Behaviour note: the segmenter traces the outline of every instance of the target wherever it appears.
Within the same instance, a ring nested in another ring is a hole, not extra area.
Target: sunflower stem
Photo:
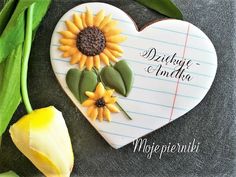
[[[107,87],[103,81],[98,69],[94,67],[93,68],[93,69],[98,77],[99,81],[104,85],[106,89],[110,89],[111,88]],[[132,119],[128,114],[117,101],[116,104],[122,112],[126,115],[129,120],[133,120]]]

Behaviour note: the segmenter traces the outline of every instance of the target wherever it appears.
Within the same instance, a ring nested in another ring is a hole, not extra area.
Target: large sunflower
[[[92,120],[96,120],[97,117],[101,122],[105,117],[108,121],[111,121],[110,112],[119,112],[119,109],[113,104],[117,102],[117,98],[112,96],[114,90],[111,89],[107,90],[106,90],[101,82],[97,85],[95,92],[88,92],[87,90],[86,94],[89,98],[81,104],[84,105],[82,106],[88,107],[87,114]]]
[[[110,61],[116,62],[118,57],[121,57],[123,52],[119,44],[119,43],[123,42],[127,37],[120,35],[121,30],[116,28],[118,21],[112,20],[112,16],[110,15],[105,16],[105,11],[103,10],[99,11],[94,17],[91,9],[87,8],[86,12],[82,13],[81,15],[75,14],[73,16],[73,21],[66,20],[66,24],[67,30],[59,33],[64,37],[60,39],[61,46],[59,48],[63,53],[64,58],[70,57],[71,59],[70,63],[73,64],[79,63],[80,68],[86,67],[89,71],[94,66],[99,69],[101,60],[107,65],[109,65]]]

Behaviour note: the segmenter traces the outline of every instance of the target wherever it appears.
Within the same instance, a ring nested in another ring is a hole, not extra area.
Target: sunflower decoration
[[[99,70],[101,60],[105,65],[110,65],[110,61],[117,62],[117,58],[121,57],[123,52],[119,44],[120,43],[126,40],[125,36],[120,35],[121,31],[120,29],[116,28],[118,21],[113,20],[111,15],[105,16],[105,11],[103,10],[99,11],[94,17],[92,10],[87,7],[86,12],[79,14],[74,14],[72,22],[69,20],[65,21],[67,30],[59,33],[63,36],[60,40],[60,44],[61,44],[59,48],[63,53],[62,57],[66,58],[70,57],[70,63],[73,64],[79,63],[81,69],[85,66],[89,71],[94,66]]]
[[[108,121],[111,121],[110,113],[113,112],[120,112],[118,108],[114,105],[116,103],[117,99],[116,97],[112,96],[112,95],[114,91],[113,89],[106,90],[101,82],[100,81],[96,87],[95,92],[90,92],[88,91],[84,93],[88,96],[88,99],[83,102],[81,106],[88,107],[87,114],[87,116],[91,118],[93,120],[99,119],[99,121],[103,121],[103,117],[104,118]]]

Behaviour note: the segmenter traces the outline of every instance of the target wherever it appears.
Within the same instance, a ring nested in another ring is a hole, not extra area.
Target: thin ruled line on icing
[[[216,66],[216,64],[204,61],[200,60],[193,59],[189,59],[197,62],[199,62],[210,65],[215,66]],[[139,48],[131,46],[123,45],[125,44],[120,44],[122,47],[131,48],[136,50],[143,51],[144,49]],[[51,46],[55,47],[59,47],[61,45],[59,44],[52,44]],[[166,53],[161,52],[157,52],[157,53],[165,55],[171,55]],[[182,57],[176,56],[176,58],[180,58]],[[188,59],[187,57],[186,59]]]
[[[156,103],[150,102],[139,100],[129,98],[125,98],[119,97],[119,99],[129,101],[141,103],[151,105],[162,107],[168,108],[172,108],[172,106],[160,104]],[[186,111],[188,109],[178,107],[174,108],[178,110]]]
[[[168,119],[170,118],[160,116],[152,115],[138,112],[132,111],[128,111],[130,110],[126,111],[127,113],[134,114],[142,115],[155,118],[162,119]]]
[[[110,123],[112,123],[122,125],[136,128],[141,129],[154,131],[152,130],[155,130],[150,128],[138,126],[124,123],[115,121],[110,121]]]
[[[103,133],[117,136],[128,138],[136,139],[138,137],[134,137],[121,134],[108,131],[101,130],[97,130],[101,133]]]
[[[140,35],[140,36],[135,35],[131,34],[129,34],[122,32],[122,34],[130,37],[133,37],[141,39],[148,40],[152,41],[166,44],[171,45],[177,46],[180,47],[185,47],[181,44],[180,44],[169,42],[156,39],[144,37]],[[186,48],[192,49],[200,51],[205,52],[212,54],[215,54],[215,52],[206,50],[204,49],[199,48],[190,46],[186,46]]]
[[[186,35],[186,33],[180,31],[172,30],[165,28],[153,26],[147,26],[151,28],[160,30],[165,31],[171,32],[179,34]],[[115,17],[111,17],[115,20],[119,20],[118,21],[126,23],[132,25],[136,25],[132,22],[134,21],[126,21],[126,20]],[[192,37],[194,37],[202,39],[207,40],[207,38],[204,38],[204,37],[192,34],[189,35]],[[80,12],[84,12],[86,11],[78,10],[73,10],[74,12],[78,12],[82,13]],[[96,15],[96,13],[93,14]]]
[[[134,89],[146,90],[147,91],[156,92],[164,94],[174,95],[174,93],[163,91],[156,90],[152,89],[143,88],[141,87],[133,86]],[[189,96],[180,94],[176,94],[178,95],[176,96],[183,97],[191,99],[200,99],[200,98]]]
[[[142,51],[145,50],[140,48],[135,47],[122,44],[119,44],[123,47],[130,48],[137,50]],[[216,64],[208,62],[206,62],[201,60],[189,59],[191,60],[200,62],[211,65],[216,66]],[[167,55],[171,55],[170,54],[159,52],[156,53]],[[181,58],[183,57],[177,56],[175,57],[177,58]],[[186,59],[188,59],[187,57]]]

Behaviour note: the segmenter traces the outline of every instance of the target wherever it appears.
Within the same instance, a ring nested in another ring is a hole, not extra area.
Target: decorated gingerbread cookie
[[[155,22],[147,26],[143,29],[139,31],[131,18],[123,11],[113,6],[103,3],[85,3],[74,8],[67,12],[59,21],[54,31],[51,42],[51,61],[54,72],[63,89],[87,119],[112,147],[119,148],[167,124],[185,114],[197,105],[204,97],[210,88],[215,76],[217,67],[217,57],[214,47],[208,37],[198,28],[188,22],[172,19]]]

